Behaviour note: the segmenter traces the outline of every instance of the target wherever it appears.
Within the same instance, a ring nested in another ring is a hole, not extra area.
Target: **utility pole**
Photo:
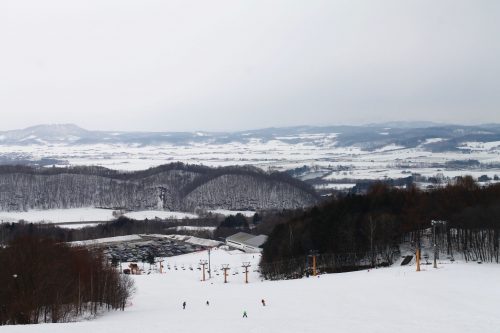
[[[229,269],[230,271],[229,264],[222,264],[222,269],[220,269],[224,271],[224,283],[227,283],[227,279],[228,271]]]
[[[208,263],[207,260],[200,260],[200,264],[202,267],[202,281],[205,281],[205,267],[207,264]]]
[[[248,283],[248,270],[251,265],[250,266],[250,262],[243,262],[243,265],[242,266],[245,270],[245,283]]]

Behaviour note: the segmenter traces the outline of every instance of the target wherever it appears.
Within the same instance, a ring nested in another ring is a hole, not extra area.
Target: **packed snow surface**
[[[500,273],[500,265],[469,263],[440,264],[438,270],[424,265],[422,272],[415,272],[415,266],[397,266],[386,268],[284,281],[261,281],[255,271],[259,256],[235,251],[228,252],[220,250],[211,250],[212,280],[201,282],[201,271],[196,268],[201,259],[208,259],[206,251],[175,257],[166,258],[164,264],[166,273],[134,276],[137,292],[124,312],[111,312],[91,321],[71,323],[0,327],[0,332],[19,333],[48,333],[71,332],[75,333],[172,332],[215,332],[219,333],[268,332],[339,332],[362,333],[374,332],[441,333],[499,332],[500,322],[498,311],[500,304],[500,289],[498,285]],[[245,284],[241,266],[244,261],[251,262],[249,284]],[[220,269],[222,264],[230,264],[229,283],[224,284]],[[248,312],[248,318],[241,318],[244,310]],[[185,310],[181,309],[184,301],[188,304]],[[261,299],[265,299],[266,307],[262,306]]]

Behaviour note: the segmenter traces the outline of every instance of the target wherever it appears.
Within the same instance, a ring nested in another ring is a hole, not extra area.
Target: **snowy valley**
[[[409,122],[378,124],[363,126],[349,126],[273,128],[238,132],[169,132],[161,133],[88,131],[72,125],[43,125],[25,129],[0,133],[0,163],[51,166],[95,165],[117,170],[141,170],[173,162],[220,167],[220,166],[251,165],[266,171],[275,170],[288,172],[292,175],[313,185],[322,193],[352,188],[359,182],[381,179],[404,179],[411,177],[420,187],[438,186],[458,175],[470,174],[484,182],[497,182],[500,176],[500,127],[496,125],[463,126],[428,123]]]

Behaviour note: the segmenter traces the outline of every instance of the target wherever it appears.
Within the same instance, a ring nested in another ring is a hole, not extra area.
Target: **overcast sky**
[[[423,120],[460,123],[500,122],[500,1],[466,0],[365,1],[265,0],[228,1],[149,0],[0,0],[0,131],[44,123],[74,123],[89,129],[124,130],[238,130],[273,126],[350,124],[400,120]]]

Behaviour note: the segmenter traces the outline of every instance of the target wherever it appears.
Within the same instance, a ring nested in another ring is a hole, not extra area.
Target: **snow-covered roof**
[[[85,246],[103,244],[113,243],[118,242],[138,242],[145,239],[145,242],[140,242],[142,244],[148,241],[150,237],[159,238],[163,238],[177,240],[194,245],[213,247],[221,245],[222,243],[218,241],[190,236],[184,235],[174,235],[152,234],[136,234],[132,235],[120,236],[96,239],[92,240],[78,241],[70,242],[69,244],[77,246]]]
[[[226,238],[226,240],[234,242],[242,243],[246,243],[246,241],[250,240],[250,239],[255,237],[256,236],[243,232],[239,232],[235,234]]]
[[[268,236],[264,235],[259,235],[250,239],[245,243],[248,245],[250,245],[255,247],[259,247],[267,241]]]
[[[253,247],[259,247],[263,244],[264,244],[267,239],[267,236],[263,235],[259,235],[257,236],[253,235],[243,232],[239,232],[235,234],[226,238],[226,241],[238,243]]]

